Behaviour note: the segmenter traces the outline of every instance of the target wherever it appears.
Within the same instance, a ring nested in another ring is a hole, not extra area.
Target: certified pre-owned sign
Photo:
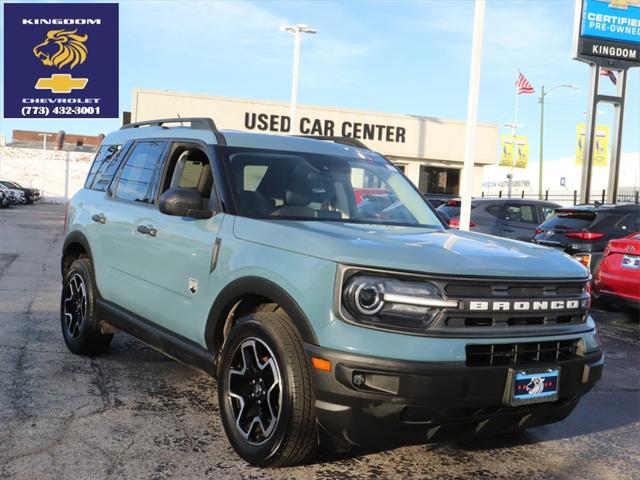
[[[5,3],[4,8],[4,117],[12,118],[118,118],[118,5],[114,3],[106,4],[56,3]]]
[[[576,16],[576,35],[574,53],[575,58],[604,66],[615,67],[627,67],[640,65],[640,0],[579,0],[578,5],[579,11]]]

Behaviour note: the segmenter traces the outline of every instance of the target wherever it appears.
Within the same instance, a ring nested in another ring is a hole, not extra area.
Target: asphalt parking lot
[[[620,312],[594,311],[606,352],[605,377],[565,422],[531,430],[522,435],[486,440],[408,447],[378,453],[338,454],[322,452],[311,465],[289,469],[261,470],[248,466],[235,455],[226,439],[219,418],[214,379],[167,358],[130,337],[118,334],[108,354],[95,358],[77,357],[68,352],[61,337],[58,316],[60,285],[59,258],[63,235],[63,206],[37,205],[0,210],[0,478],[218,478],[293,478],[348,479],[352,478],[525,479],[551,478],[620,479],[640,478],[640,329],[637,319]]]

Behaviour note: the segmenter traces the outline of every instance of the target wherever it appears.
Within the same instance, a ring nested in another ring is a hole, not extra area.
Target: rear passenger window
[[[535,215],[534,208],[530,205],[506,205],[504,213],[504,219],[509,221],[518,222],[533,223],[537,223],[537,219]]]
[[[492,206],[488,206],[485,210],[491,215],[495,217],[500,218],[502,213],[502,206],[500,205],[493,205]]]
[[[122,149],[121,145],[102,145],[98,151],[86,180],[85,184],[85,188],[101,191],[105,191],[114,175],[119,164],[119,155]]]
[[[115,190],[115,196],[120,199],[144,203],[153,203],[154,192],[152,186],[156,184],[153,181],[156,171],[165,148],[165,142],[140,142],[135,145],[133,150],[126,161],[119,178],[117,186]]]

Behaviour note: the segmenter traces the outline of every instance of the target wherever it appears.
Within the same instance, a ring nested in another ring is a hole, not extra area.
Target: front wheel
[[[272,312],[263,312],[244,317],[237,322],[225,343],[220,361],[218,397],[223,424],[228,438],[234,449],[243,459],[256,466],[288,466],[302,463],[311,457],[317,444],[317,435],[311,381],[300,335],[287,316]]]

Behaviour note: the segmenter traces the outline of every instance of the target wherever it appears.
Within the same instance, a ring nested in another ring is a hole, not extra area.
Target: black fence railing
[[[543,193],[542,198],[536,193],[528,193],[523,190],[519,191],[512,190],[511,198],[534,199],[542,199],[548,201],[564,203],[569,203],[575,205],[580,204],[580,199],[577,189],[570,193],[550,193],[549,189]],[[617,193],[616,198],[616,204],[640,204],[640,190],[624,190]],[[591,203],[597,203],[602,204],[606,203],[606,190],[596,192],[592,192],[590,196]],[[489,194],[483,191],[481,196],[484,198],[507,198],[507,191],[499,190],[498,192]]]

